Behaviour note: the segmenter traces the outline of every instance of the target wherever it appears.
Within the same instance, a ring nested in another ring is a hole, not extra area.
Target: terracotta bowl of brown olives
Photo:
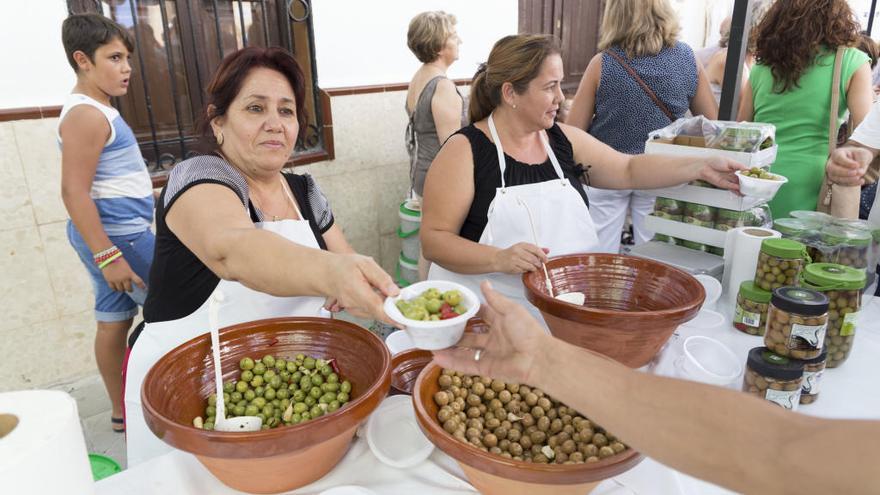
[[[254,321],[225,328],[220,332],[224,381],[237,379],[240,372],[238,364],[242,358],[270,354],[281,357],[294,356],[301,353],[327,360],[333,359],[339,373],[351,382],[351,401],[336,411],[299,424],[252,432],[225,432],[200,429],[193,426],[193,418],[203,413],[206,397],[214,391],[214,375],[209,334],[201,335],[175,348],[160,359],[147,374],[142,390],[142,401],[145,420],[154,434],[173,447],[194,454],[205,467],[223,483],[234,489],[251,493],[278,493],[295,489],[321,478],[339,462],[347,450],[357,429],[378,406],[388,393],[391,377],[391,356],[382,340],[366,329],[344,321],[319,318],[293,317]]]
[[[596,445],[585,445],[597,452],[591,453],[582,446],[576,451],[573,441],[567,437],[569,457],[565,463],[548,462],[547,458],[537,460],[538,454],[530,462],[513,458],[511,452],[521,457],[526,454],[514,450],[523,450],[529,429],[533,435],[537,433],[537,425],[517,432],[518,440],[514,439],[515,425],[503,435],[504,439],[498,440],[494,434],[501,434],[496,426],[492,435],[481,436],[487,444],[476,445],[446,430],[447,424],[439,422],[441,409],[434,396],[443,390],[439,381],[444,370],[432,362],[419,374],[413,393],[413,401],[418,423],[429,440],[442,451],[456,460],[473,486],[483,495],[585,495],[603,480],[625,472],[639,463],[643,456],[610,436],[602,442],[607,453],[603,451],[600,460]],[[495,385],[494,380],[491,385],[473,384],[487,393]],[[480,392],[470,388],[468,399]],[[499,447],[508,441],[507,451],[501,451]],[[473,414],[468,414],[468,421],[478,421]],[[520,414],[526,419],[535,419],[529,414]],[[488,419],[483,433],[489,431]],[[540,419],[550,423],[547,415]],[[497,394],[511,393],[508,389]],[[549,438],[543,442],[553,444]],[[548,399],[545,395],[539,401]],[[559,417],[553,421],[563,421]],[[548,430],[544,424],[541,429]],[[613,444],[618,450],[612,450]],[[585,457],[594,454],[594,458]]]
[[[562,340],[606,355],[628,366],[636,368],[647,365],[659,351],[679,325],[694,318],[699,311],[705,298],[705,290],[698,280],[689,274],[664,263],[637,257],[607,254],[576,254],[550,258],[547,263],[547,270],[555,293],[580,292],[585,295],[584,305],[575,305],[549,297],[543,272],[529,272],[522,276],[527,299],[540,310],[551,333]]]

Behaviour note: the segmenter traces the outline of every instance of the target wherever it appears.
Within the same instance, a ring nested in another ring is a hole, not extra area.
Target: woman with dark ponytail
[[[469,115],[471,123],[449,138],[430,167],[424,189],[421,239],[424,256],[433,263],[428,279],[454,280],[479,292],[479,282],[490,278],[495,288],[538,313],[525,299],[520,276],[526,272],[540,269],[547,256],[596,251],[599,245],[583,185],[588,179],[593,185],[611,189],[644,189],[670,186],[701,179],[726,189],[737,190],[738,184],[733,172],[744,167],[721,157],[696,159],[689,157],[633,156],[617,152],[578,128],[556,123],[557,112],[564,98],[560,87],[564,74],[559,48],[548,35],[518,35],[504,37],[495,44],[486,63],[475,74],[470,92]]]

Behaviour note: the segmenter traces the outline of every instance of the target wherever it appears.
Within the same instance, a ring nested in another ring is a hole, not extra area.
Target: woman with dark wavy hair
[[[779,151],[772,171],[788,177],[789,181],[769,204],[774,218],[786,217],[793,210],[815,210],[824,174],[824,166],[828,155],[829,127],[833,75],[836,53],[839,47],[847,47],[842,53],[840,87],[839,122],[848,108],[856,127],[868,113],[872,101],[871,74],[867,56],[856,47],[859,39],[859,25],[846,0],[789,0],[775,2],[756,29],[756,63],[743,90],[738,119],[775,124]]]

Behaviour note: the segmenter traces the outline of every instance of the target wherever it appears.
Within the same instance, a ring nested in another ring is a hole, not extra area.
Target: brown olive
[[[443,395],[435,394],[435,402],[445,402],[436,415],[445,431],[485,452],[525,462],[561,464],[572,464],[595,461],[623,451],[626,446],[569,407],[555,400],[539,389],[517,384],[509,384],[483,376],[470,376],[457,373],[443,372],[438,379],[438,386],[442,381]]]
[[[599,457],[603,459],[611,456],[615,454],[614,450],[610,447],[608,446],[604,446],[599,449]]]

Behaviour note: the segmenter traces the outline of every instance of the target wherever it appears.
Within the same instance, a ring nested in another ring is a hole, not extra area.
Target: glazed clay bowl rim
[[[391,388],[405,394],[412,394],[413,390],[407,391],[395,386],[395,378],[397,375],[398,368],[406,364],[417,364],[421,361],[424,361],[426,367],[432,360],[433,352],[426,350],[414,348],[403,351],[393,355],[391,361]]]
[[[434,417],[428,413],[425,402],[432,402],[434,398],[422,396],[422,388],[433,386],[428,381],[435,384],[438,377],[442,370],[440,366],[432,362],[422,370],[416,382],[412,397],[418,423],[430,441],[439,449],[457,461],[479,471],[514,481],[536,484],[555,485],[570,485],[579,484],[607,479],[627,471],[642,461],[644,457],[629,446],[626,452],[592,463],[573,464],[569,465],[529,463],[506,458],[483,451],[471,444],[460,441],[444,430]]]
[[[684,271],[664,263],[639,257],[601,253],[580,253],[550,257],[546,264],[549,273],[554,268],[580,265],[582,263],[570,263],[584,259],[595,259],[622,260],[622,263],[608,263],[612,264],[622,264],[632,269],[634,265],[658,265],[665,270],[688,281],[691,279],[693,286],[699,290],[699,296],[681,305],[669,309],[637,311],[597,308],[574,304],[550,297],[546,290],[539,289],[538,284],[544,282],[543,273],[535,272],[525,272],[522,277],[526,299],[540,310],[561,318],[578,321],[590,315],[594,315],[627,319],[641,319],[646,316],[657,317],[675,317],[696,311],[701,307],[706,295],[703,286],[696,278]],[[590,268],[588,264],[583,266]]]
[[[229,459],[260,459],[248,453],[248,449],[238,449],[236,445],[244,440],[272,447],[264,457],[270,457],[311,447],[336,436],[342,431],[356,426],[365,421],[387,394],[391,379],[391,356],[383,341],[370,331],[355,324],[343,320],[314,317],[284,317],[251,321],[220,329],[220,338],[231,333],[260,333],[270,326],[308,324],[313,331],[316,324],[322,330],[346,327],[351,331],[364,335],[368,341],[375,340],[374,347],[382,355],[381,374],[378,379],[356,398],[337,411],[300,424],[252,432],[225,432],[199,429],[189,424],[183,424],[160,413],[147,398],[148,387],[152,382],[151,378],[164,364],[191,352],[192,348],[210,340],[208,333],[192,338],[167,353],[154,364],[145,377],[141,391],[141,400],[145,419],[151,431],[158,437],[175,448],[201,456]],[[325,429],[327,433],[316,439],[313,432]],[[189,441],[180,442],[180,438],[188,438]],[[301,434],[308,430],[312,435]]]

